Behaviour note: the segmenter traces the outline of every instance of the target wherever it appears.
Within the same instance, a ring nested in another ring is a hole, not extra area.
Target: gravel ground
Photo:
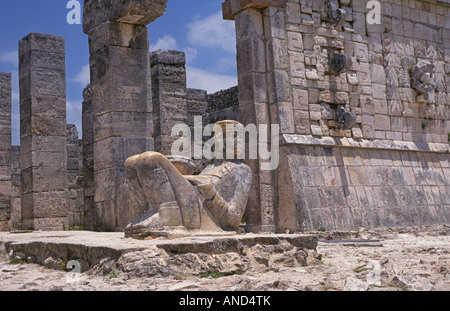
[[[0,291],[129,291],[174,291],[178,290],[201,291],[217,290],[234,291],[263,291],[267,290],[322,291],[336,290],[367,291],[394,291],[411,290],[430,291],[435,290],[450,291],[450,226],[435,226],[433,227],[423,227],[369,230],[361,230],[352,234],[351,239],[368,239],[381,241],[372,245],[365,243],[348,243],[341,241],[350,238],[339,232],[328,232],[320,233],[321,239],[317,249],[322,259],[316,264],[304,267],[272,269],[268,267],[265,271],[247,271],[241,275],[190,277],[178,276],[163,278],[136,278],[129,274],[114,270],[106,276],[90,272],[76,274],[52,270],[33,264],[10,264],[4,257],[0,264]],[[325,242],[326,239],[339,241]]]

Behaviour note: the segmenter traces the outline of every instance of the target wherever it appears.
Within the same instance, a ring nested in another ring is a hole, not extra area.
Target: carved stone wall
[[[223,4],[224,18],[236,21],[240,107],[244,124],[280,123],[281,139],[281,167],[275,172],[262,172],[258,163],[249,163],[256,177],[249,202],[247,219],[251,230],[269,229],[272,225],[274,231],[312,229],[318,226],[348,228],[362,224],[362,214],[352,214],[355,220],[350,223],[338,222],[331,216],[319,222],[317,217],[305,216],[310,207],[310,196],[303,191],[310,186],[320,195],[327,191],[320,180],[334,176],[325,159],[326,152],[336,161],[344,144],[354,149],[355,157],[363,158],[359,168],[350,170],[347,163],[340,164],[337,178],[352,180],[349,174],[365,174],[367,170],[377,170],[376,175],[382,177],[382,185],[386,187],[392,185],[383,179],[398,162],[386,162],[388,173],[370,166],[380,157],[392,158],[406,147],[402,143],[409,143],[417,148],[407,148],[404,154],[411,158],[442,157],[442,162],[419,163],[412,186],[417,187],[417,196],[426,196],[430,189],[423,188],[421,177],[434,168],[439,168],[441,177],[448,173],[450,118],[450,25],[448,21],[450,6],[442,1],[413,1],[381,0],[381,24],[369,24],[366,19],[370,9],[366,9],[366,1],[346,0],[316,0],[242,1],[228,0]],[[426,183],[431,187],[442,187],[435,214],[429,208],[417,207],[432,222],[446,222],[449,211],[448,181],[441,178],[430,178]],[[318,199],[312,209],[327,210],[344,207],[346,215],[351,211],[350,192],[340,183],[328,196],[335,204],[326,204]],[[304,187],[299,168],[308,166],[308,162],[301,159],[315,155],[322,164],[313,172],[308,171],[314,183]],[[381,221],[364,223],[368,226],[384,224],[393,210],[373,209]],[[373,193],[373,186],[354,178],[351,185],[367,193]],[[421,223],[422,218],[415,216],[409,219],[398,217],[394,224]],[[396,192],[389,197],[395,200],[386,205],[397,207],[401,205],[402,193]],[[361,203],[359,209],[379,207],[380,201],[369,205]],[[323,140],[331,143],[327,149],[321,144]],[[377,191],[374,200],[384,200]]]

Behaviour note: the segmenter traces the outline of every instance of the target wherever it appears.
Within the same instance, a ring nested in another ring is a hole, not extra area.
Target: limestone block
[[[307,90],[303,90],[294,88],[293,91],[293,108],[297,110],[303,110],[307,111],[308,109],[309,99],[309,95]]]
[[[297,134],[307,135],[311,133],[310,122],[310,117],[308,111],[304,111],[294,110],[295,130]]]
[[[240,68],[241,72],[265,72],[265,46],[263,38],[253,37],[241,38],[243,39],[238,40],[237,47],[237,63],[240,64]]]
[[[269,98],[269,102],[272,103],[292,101],[292,97],[290,85],[290,81],[288,73],[284,70],[275,70],[269,74],[268,82]],[[258,100],[261,101],[263,100]]]
[[[94,28],[108,21],[115,21],[128,24],[147,25],[164,14],[166,10],[167,0],[125,0],[127,1],[119,0],[106,1],[98,0],[87,0],[84,2],[83,17],[83,31],[87,33]]]
[[[59,151],[65,149],[66,140],[66,136],[55,136],[51,137],[40,135],[34,135],[33,137],[29,136],[25,136],[21,141],[21,153],[25,154],[34,151]]]
[[[48,191],[61,191],[65,190],[67,181],[67,175],[65,167],[61,168],[55,167],[32,167],[28,168],[22,169],[22,189],[23,193],[39,192]]]
[[[375,117],[375,129],[378,130],[383,130],[388,131],[391,129],[391,125],[390,118],[388,115],[382,115],[376,114]]]
[[[133,49],[117,46],[109,46],[90,54],[91,72],[91,81],[93,84],[94,98],[96,95],[98,86],[120,87],[147,85],[146,82],[148,78],[148,70],[142,70],[142,67],[149,63],[149,54],[147,50],[143,49]]]
[[[67,191],[53,191],[51,192],[47,192],[33,193],[33,218],[51,218],[66,217],[68,214],[67,195]]]
[[[289,52],[290,64],[291,73],[291,77],[296,78],[305,78],[305,71],[304,56],[302,53],[296,52]]]
[[[59,150],[57,151],[33,151],[27,154],[22,154],[24,155],[21,159],[20,164],[22,168],[39,167],[57,167],[62,168],[65,161],[67,157],[67,153],[63,150]]]
[[[42,136],[65,136],[66,130],[66,120],[65,116],[54,117],[40,116],[35,116],[22,120],[20,131],[21,138],[24,138],[28,136],[33,136],[37,135]]]
[[[148,28],[146,26],[124,23],[108,21],[91,30],[89,33],[89,48],[91,54],[108,46],[113,46],[124,47],[134,49],[141,49],[148,50],[149,44]]]
[[[294,113],[292,108],[292,104],[290,102],[286,103],[278,103],[279,118],[280,126],[281,133],[287,134],[291,133],[295,133],[294,117]]]
[[[274,39],[269,40],[268,44],[267,53],[267,70],[282,69],[286,70],[289,68],[288,55],[288,51],[286,47],[286,41],[276,38],[272,38]]]
[[[133,112],[109,112],[104,114],[96,116],[94,120],[95,141],[100,141],[110,137],[128,137],[132,136],[146,128],[147,120],[147,113],[139,112],[131,113]]]
[[[55,36],[46,34],[31,33],[19,41],[19,57],[29,53],[30,51],[39,52],[39,51],[48,53],[65,54],[65,41],[64,37]],[[38,58],[35,62],[28,64],[34,64],[38,65],[37,62]],[[53,56],[45,56],[49,59]],[[38,55],[44,55],[39,53]]]
[[[265,75],[258,73],[249,73],[242,76],[238,79],[240,87],[239,98],[240,104],[243,105],[254,102],[266,102],[266,82]]]
[[[151,143],[146,137],[132,137],[112,137],[97,141],[94,147],[93,157],[94,165],[94,170],[97,171],[115,167],[122,167],[127,158],[139,153],[143,150],[147,150],[147,146]]]

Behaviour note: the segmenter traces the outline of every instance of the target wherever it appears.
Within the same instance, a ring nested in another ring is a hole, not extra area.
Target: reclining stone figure
[[[248,166],[235,160],[223,162],[218,161],[208,166],[198,175],[184,175],[192,172],[193,162],[186,158],[168,157],[156,152],[148,152],[128,158],[125,163],[125,171],[128,184],[140,207],[144,206],[143,212],[127,226],[124,234],[128,237],[164,236],[164,232],[177,230],[222,232],[223,231],[237,231],[246,207],[252,180],[252,172]]]

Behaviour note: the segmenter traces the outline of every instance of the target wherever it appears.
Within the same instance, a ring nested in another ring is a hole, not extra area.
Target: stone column
[[[80,153],[78,141],[78,131],[76,125],[72,124],[67,124],[67,165],[68,183],[75,183],[78,176],[79,176],[80,172],[79,153]]]
[[[20,117],[21,146],[22,214],[22,224],[24,229],[43,230],[62,230],[68,228],[68,209],[66,197],[67,184],[66,115],[65,52],[65,38],[43,34],[32,33],[19,41]]]
[[[12,146],[11,157],[11,209],[10,230],[18,229],[22,229],[21,204],[21,187],[20,164],[20,146]]]
[[[172,137],[171,132],[174,125],[181,123],[188,124],[187,111],[187,98],[185,58],[185,53],[176,51],[159,50],[151,53],[151,64],[154,116],[153,114],[155,146],[155,151],[159,152],[165,155],[170,155],[172,143],[179,137]]]
[[[128,157],[153,149],[153,134],[151,92],[150,86],[149,41],[147,24],[155,20],[165,12],[167,0],[114,0],[110,1],[96,0],[84,0],[83,30],[89,37],[93,124],[94,195],[95,207],[94,221],[96,230],[103,231],[123,230],[132,219],[132,215],[122,208],[119,203],[121,194],[119,190],[125,179],[124,162]]]
[[[279,123],[278,103],[273,100],[275,90],[269,89],[272,79],[283,78],[275,76],[271,64],[266,63],[267,58],[266,54],[272,50],[268,44],[272,44],[271,28],[264,27],[271,8],[280,8],[285,7],[285,0],[255,0],[249,1],[227,0],[223,5],[223,13],[224,19],[235,20],[237,43],[237,60],[241,122],[245,125],[252,124],[258,125],[267,124],[270,131],[270,125]],[[253,232],[274,232],[276,228],[275,221],[275,206],[276,202],[275,189],[276,176],[275,172],[261,170],[261,160],[245,160],[252,169],[253,173],[253,182],[246,212],[247,230]]]
[[[94,230],[97,221],[96,216],[94,200],[94,173],[93,150],[94,139],[93,124],[92,97],[92,91],[89,84],[83,91],[83,96],[84,100],[82,104],[82,129],[83,133],[82,138],[82,161],[84,185],[84,206],[85,210],[84,215],[84,227],[88,230]]]
[[[8,231],[9,229],[8,223],[10,218],[11,208],[11,97],[11,73],[0,73],[0,231]]]

